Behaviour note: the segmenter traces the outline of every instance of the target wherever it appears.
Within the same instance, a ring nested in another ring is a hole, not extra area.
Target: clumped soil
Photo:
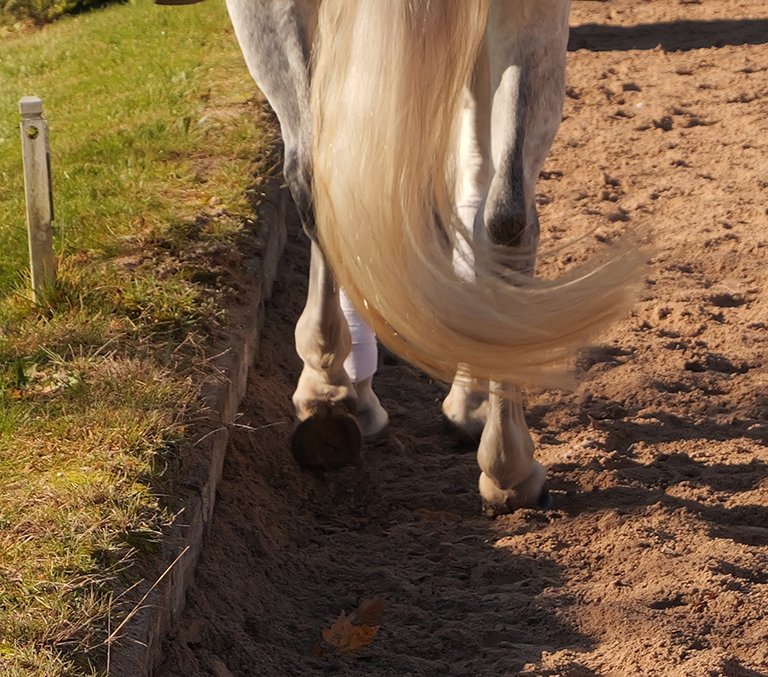
[[[439,404],[447,388],[394,359],[384,359],[375,386],[393,421],[386,435],[368,447],[360,465],[325,475],[302,473],[290,457],[291,394],[301,366],[292,346],[292,329],[304,302],[307,244],[294,227],[269,312],[260,354],[226,464],[215,516],[183,619],[167,646],[161,675],[563,675],[768,676],[768,306],[766,295],[768,244],[768,7],[760,0],[613,0],[575,3],[565,118],[538,189],[544,233],[540,274],[551,275],[597,251],[629,226],[651,235],[656,244],[644,293],[633,312],[578,361],[582,381],[576,393],[529,392],[527,414],[541,460],[548,465],[554,504],[549,510],[523,510],[492,520],[481,517],[474,449],[456,442],[442,427]],[[314,656],[312,647],[343,609],[349,612],[365,597],[385,600],[381,627],[371,646],[355,654]]]

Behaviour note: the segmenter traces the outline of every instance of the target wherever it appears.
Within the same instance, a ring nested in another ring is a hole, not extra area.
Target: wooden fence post
[[[21,132],[30,262],[32,288],[35,300],[40,303],[43,299],[43,289],[55,281],[56,273],[56,264],[54,255],[52,226],[54,218],[47,122],[42,115],[42,101],[38,97],[26,96],[19,100],[19,110],[21,114]]]

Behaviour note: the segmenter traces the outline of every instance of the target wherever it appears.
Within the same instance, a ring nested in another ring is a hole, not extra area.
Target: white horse
[[[293,399],[299,422],[292,439],[295,456],[306,465],[330,467],[350,461],[359,451],[362,437],[378,434],[389,420],[371,386],[376,363],[374,334],[392,350],[429,373],[454,383],[442,409],[449,422],[479,440],[480,492],[488,510],[499,512],[537,503],[545,493],[545,470],[535,459],[517,384],[559,385],[571,354],[628,307],[638,284],[640,254],[627,247],[564,278],[546,282],[532,278],[539,232],[534,192],[536,180],[561,119],[570,0],[226,0],[249,71],[278,115],[285,147],[285,176],[312,245],[308,299],[295,333],[297,351],[304,365]]]

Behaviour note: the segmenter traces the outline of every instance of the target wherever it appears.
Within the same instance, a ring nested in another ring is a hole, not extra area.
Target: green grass
[[[271,165],[270,134],[255,88],[247,76],[222,4],[211,2],[184,8],[157,8],[147,1],[66,18],[36,33],[0,40],[0,510],[0,675],[94,675],[104,672],[107,624],[114,626],[129,609],[129,598],[120,596],[141,576],[155,572],[162,531],[173,519],[172,483],[190,439],[188,424],[197,415],[197,374],[203,367],[210,331],[227,323],[223,308],[236,297],[244,260],[256,237],[249,189]],[[28,93],[42,97],[51,132],[59,279],[38,306],[29,300],[17,100]]]
[[[0,43],[0,292],[19,282],[19,273],[27,264],[17,102],[22,95],[33,94],[43,98],[51,135],[58,252],[65,254],[84,250],[113,254],[121,236],[135,233],[137,226],[165,222],[184,215],[175,201],[187,204],[187,215],[213,198],[232,200],[233,196],[201,183],[193,151],[210,155],[206,145],[220,124],[208,101],[215,96],[219,107],[243,102],[243,75],[239,55],[233,60],[231,35],[222,33],[226,19],[220,6],[173,8],[154,7],[149,2],[97,12],[73,19],[65,19],[32,35]],[[240,145],[234,153],[251,153],[256,129],[237,127],[243,138],[227,140]],[[220,81],[211,80],[209,69],[218,68]],[[241,168],[231,164],[230,177]],[[235,92],[227,91],[235,80]]]

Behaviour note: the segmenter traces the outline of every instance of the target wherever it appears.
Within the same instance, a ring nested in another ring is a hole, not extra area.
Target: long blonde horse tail
[[[474,377],[541,385],[562,385],[572,354],[628,309],[641,279],[641,255],[631,245],[612,250],[610,256],[586,265],[565,277],[550,282],[499,274],[498,258],[475,244],[476,281],[467,281],[455,272],[450,251],[463,229],[454,213],[451,173],[463,95],[484,33],[488,7],[487,0],[322,0],[313,72],[314,191],[318,238],[323,251],[346,293],[386,346],[434,376],[450,381],[459,363],[465,363]]]

